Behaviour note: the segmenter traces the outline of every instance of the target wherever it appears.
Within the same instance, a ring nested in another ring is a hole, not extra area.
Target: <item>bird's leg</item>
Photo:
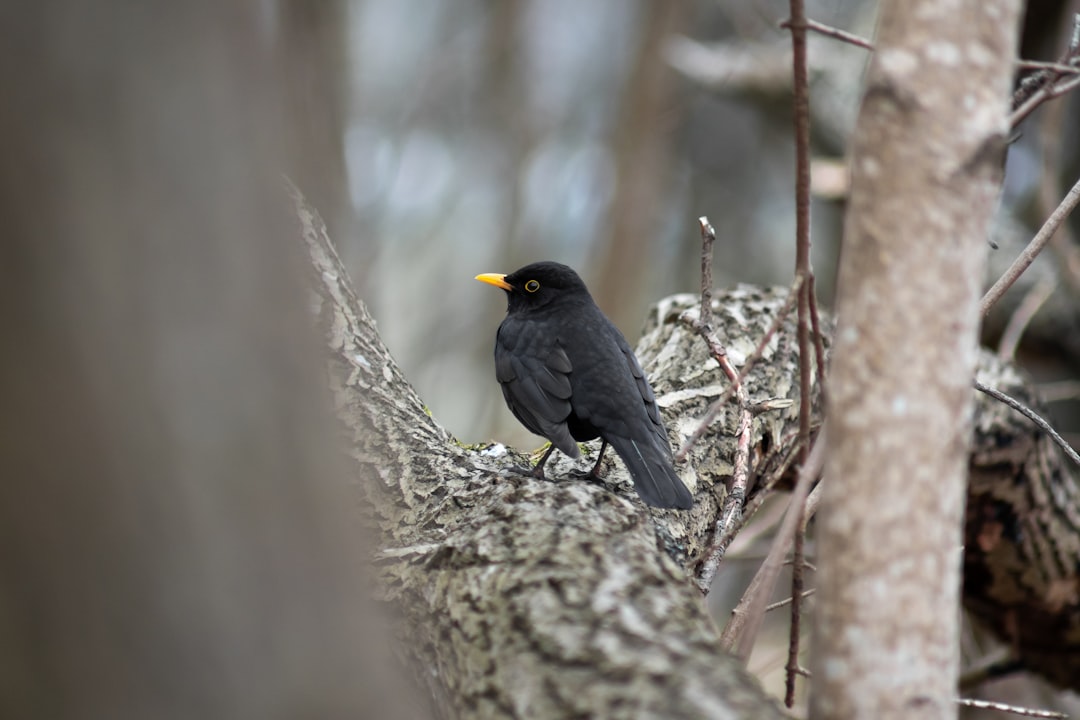
[[[545,479],[543,468],[549,457],[556,448],[553,442],[537,464],[527,473],[538,479]]]
[[[604,453],[608,444],[606,440],[602,439],[602,443],[597,460],[593,467],[589,473],[588,477],[597,480],[601,479],[599,471]]]

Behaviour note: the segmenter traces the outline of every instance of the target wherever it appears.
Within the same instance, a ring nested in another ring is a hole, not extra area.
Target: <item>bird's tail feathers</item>
[[[607,440],[614,448],[626,465],[638,494],[649,505],[661,508],[689,509],[693,503],[693,496],[675,472],[670,454],[664,452],[652,442],[634,440],[630,438],[611,437]]]

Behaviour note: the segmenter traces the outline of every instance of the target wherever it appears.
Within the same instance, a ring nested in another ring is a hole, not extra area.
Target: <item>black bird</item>
[[[571,268],[551,261],[531,264],[510,274],[480,274],[475,279],[504,289],[508,296],[508,311],[496,334],[495,353],[496,376],[511,412],[533,433],[544,436],[553,443],[532,472],[543,478],[543,467],[555,447],[574,459],[581,455],[575,442],[602,438],[599,457],[591,473],[596,478],[606,446],[611,444],[627,466],[639,496],[649,505],[664,508],[690,509],[694,498],[675,472],[667,433],[660,417],[653,392],[640,365],[622,334],[598,308],[580,277]]]

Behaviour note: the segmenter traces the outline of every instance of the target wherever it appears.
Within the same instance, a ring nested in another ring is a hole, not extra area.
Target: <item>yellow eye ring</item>
[[[525,283],[525,288],[528,292],[533,293],[539,290],[540,286],[539,282],[535,280],[530,280]]]

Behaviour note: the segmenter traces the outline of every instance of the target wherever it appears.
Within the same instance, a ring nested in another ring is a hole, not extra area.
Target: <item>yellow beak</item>
[[[505,281],[505,275],[496,273],[486,273],[475,276],[476,280],[501,288],[508,291],[512,290],[513,288],[510,284]]]

